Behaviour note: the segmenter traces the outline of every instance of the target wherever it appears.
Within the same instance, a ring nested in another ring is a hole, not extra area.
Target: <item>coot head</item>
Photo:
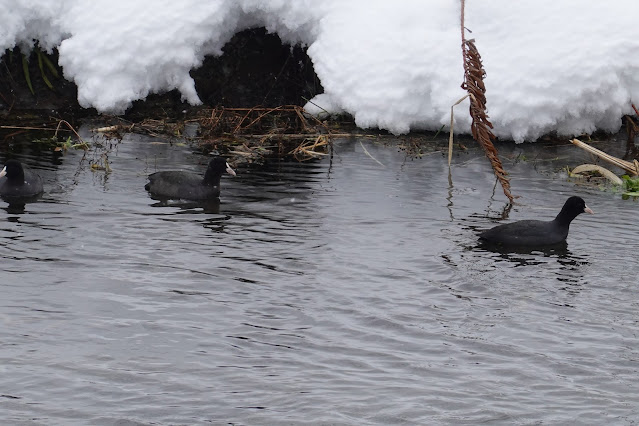
[[[582,198],[578,196],[572,196],[568,198],[557,217],[556,220],[561,223],[569,223],[576,217],[581,213],[585,213],[594,214],[593,210],[590,209]]]
[[[8,181],[23,182],[24,180],[24,170],[21,163],[16,160],[11,159],[7,160],[3,168],[0,172],[0,177],[6,176]]]
[[[225,171],[233,176],[237,176],[235,172],[229,165],[226,160],[222,157],[216,156],[210,160],[209,164],[204,177],[204,182],[212,182],[216,183],[219,182],[219,178]]]

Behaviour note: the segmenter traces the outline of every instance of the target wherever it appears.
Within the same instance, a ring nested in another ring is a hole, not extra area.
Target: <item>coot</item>
[[[158,198],[174,199],[199,200],[207,200],[219,197],[221,176],[225,171],[235,177],[236,174],[223,157],[214,157],[209,163],[204,177],[194,173],[183,171],[163,171],[154,173],[148,176],[149,182],[145,185],[145,189]]]
[[[21,198],[33,197],[43,192],[43,184],[40,176],[22,165],[19,161],[12,159],[6,161],[4,167],[0,172],[0,197]]]
[[[567,238],[570,224],[575,217],[582,213],[586,213],[593,214],[594,212],[586,206],[585,202],[581,197],[575,196],[571,196],[565,203],[562,209],[554,220],[549,221],[531,220],[525,220],[496,226],[479,234],[479,238],[487,242],[501,245],[525,247],[554,245],[563,242]]]

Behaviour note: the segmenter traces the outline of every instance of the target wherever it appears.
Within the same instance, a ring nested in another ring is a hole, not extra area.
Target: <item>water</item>
[[[45,179],[46,195],[38,202],[18,209],[0,205],[2,296],[0,307],[0,418],[5,425],[371,424],[636,424],[639,419],[639,376],[636,215],[637,202],[569,181],[561,171],[567,156],[589,158],[573,147],[507,146],[501,152],[520,201],[509,213],[509,219],[552,218],[569,195],[580,194],[597,215],[580,215],[573,224],[566,247],[551,251],[500,253],[478,248],[475,232],[495,224],[507,205],[482,154],[475,149],[456,154],[451,179],[442,153],[435,152],[413,161],[394,146],[366,139],[338,141],[333,158],[311,163],[276,162],[262,169],[239,168],[237,178],[224,177],[221,204],[207,209],[188,204],[158,205],[143,189],[148,172],[170,169],[204,170],[206,159],[191,152],[189,148],[131,135],[110,150],[111,175],[88,168],[98,153],[69,152],[59,158],[24,153],[19,158],[35,167]]]

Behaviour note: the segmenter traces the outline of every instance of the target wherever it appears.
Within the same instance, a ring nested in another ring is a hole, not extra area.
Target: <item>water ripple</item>
[[[189,424],[634,424],[639,417],[639,388],[636,371],[638,326],[634,250],[635,205],[607,192],[590,192],[553,175],[552,162],[506,163],[517,188],[521,201],[508,212],[502,199],[491,194],[494,178],[480,151],[459,154],[450,180],[445,162],[437,154],[412,161],[393,148],[365,139],[368,155],[356,141],[337,141],[333,159],[306,163],[281,162],[262,169],[238,170],[238,178],[224,178],[221,203],[204,207],[188,203],[157,203],[144,192],[144,168],[202,170],[207,161],[181,147],[151,144],[142,136],[127,136],[111,157],[112,175],[92,173],[75,153],[68,153],[57,166],[40,166],[49,190],[42,202],[26,205],[22,211],[0,210],[0,254],[3,264],[3,297],[0,309],[0,370],[3,377],[0,419],[7,424],[87,424],[106,425]],[[566,245],[555,249],[503,253],[478,245],[476,233],[500,220],[553,216],[567,195],[579,192],[598,214],[576,219]],[[506,146],[499,152],[506,158],[521,158],[512,152],[528,148]]]

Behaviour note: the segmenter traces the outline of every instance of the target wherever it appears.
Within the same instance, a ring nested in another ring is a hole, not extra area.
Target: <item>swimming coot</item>
[[[204,177],[194,173],[183,171],[163,171],[154,173],[148,176],[149,182],[145,185],[145,189],[158,198],[174,199],[199,200],[207,200],[219,197],[221,176],[225,171],[235,177],[236,174],[223,157],[214,157],[210,161]]]
[[[5,197],[17,198],[24,197],[33,197],[43,192],[43,184],[40,176],[22,165],[18,160],[7,160],[3,168],[0,172],[0,196]]]
[[[587,207],[584,200],[577,196],[571,196],[565,203],[562,209],[554,220],[549,221],[531,220],[525,220],[496,226],[479,234],[479,238],[487,242],[501,245],[525,247],[554,245],[563,242],[567,238],[570,224],[575,217],[584,212],[591,214],[595,213]]]

